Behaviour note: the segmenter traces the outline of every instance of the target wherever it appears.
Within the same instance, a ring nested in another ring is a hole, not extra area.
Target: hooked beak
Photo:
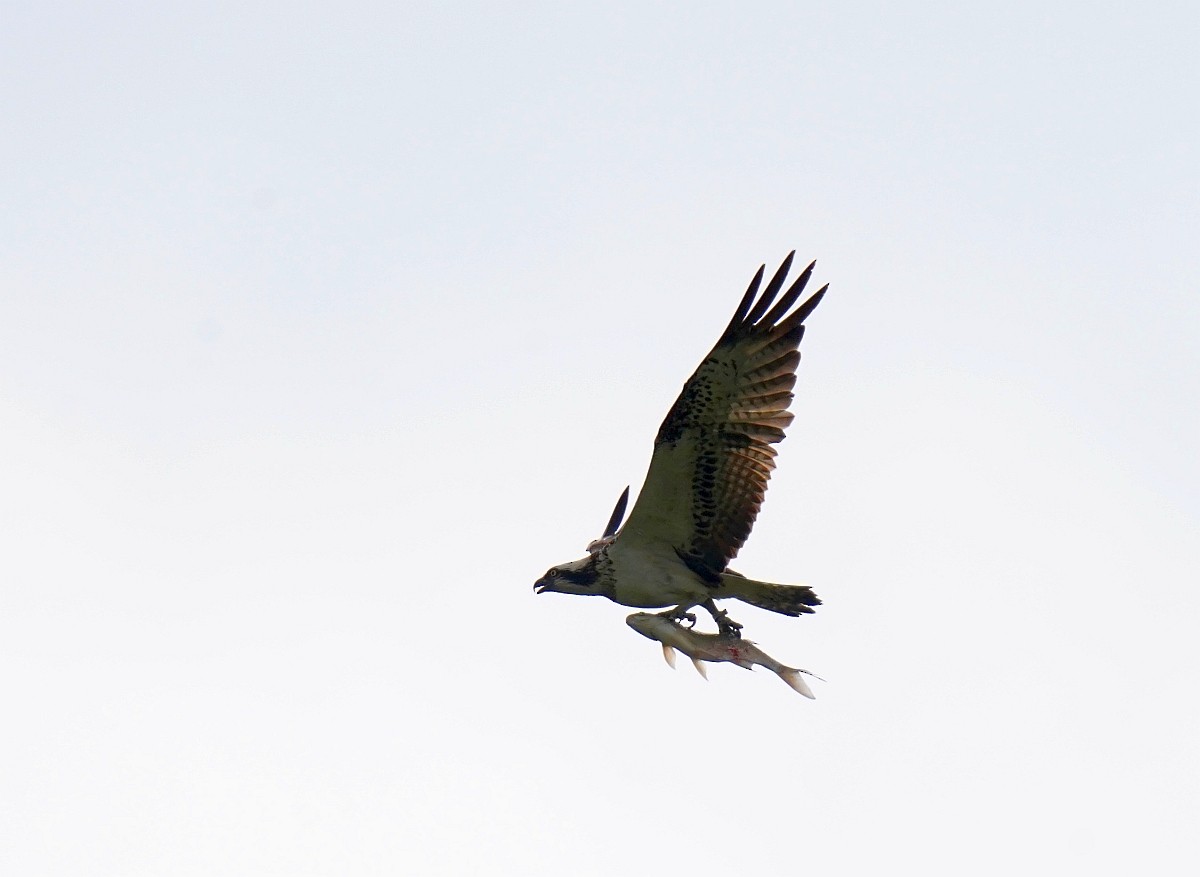
[[[543,578],[535,582],[533,586],[534,594],[539,594],[548,591],[554,590],[548,580]]]

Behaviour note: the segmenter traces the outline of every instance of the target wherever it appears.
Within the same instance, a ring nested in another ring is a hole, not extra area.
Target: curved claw
[[[718,609],[714,601],[710,598],[702,604],[711,615],[718,626],[719,635],[726,638],[735,639],[741,639],[741,630],[743,626],[729,618],[727,610]]]
[[[720,636],[728,638],[741,638],[741,632],[743,625],[729,618],[727,612],[722,610],[715,619],[718,625],[718,631]]]
[[[742,635],[741,630],[744,626],[727,618],[718,623],[718,631],[720,636],[733,639],[740,639]]]
[[[680,606],[673,609],[658,614],[661,616],[679,624],[686,623],[686,626],[690,629],[694,627],[696,623],[696,618],[695,614],[684,611]]]

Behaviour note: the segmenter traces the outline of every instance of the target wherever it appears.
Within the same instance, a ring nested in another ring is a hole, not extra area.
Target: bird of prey
[[[659,428],[648,473],[628,520],[621,526],[629,489],[621,496],[602,538],[590,544],[587,557],[551,567],[534,585],[535,592],[604,596],[622,605],[640,608],[672,607],[662,615],[695,624],[695,616],[686,610],[698,605],[712,614],[722,636],[739,637],[741,627],[713,602],[730,597],[789,617],[809,613],[821,602],[808,586],[774,584],[747,578],[728,567],[748,537],[763,500],[776,455],[773,445],[781,441],[794,416],[789,411],[805,321],[826,292],[827,285],[800,302],[816,262],[809,265],[781,295],[795,252],[790,253],[760,295],[765,265],[759,268],[723,334],[687,382]]]

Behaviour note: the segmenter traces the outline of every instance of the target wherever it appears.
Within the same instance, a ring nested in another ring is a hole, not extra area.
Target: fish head
[[[627,615],[626,622],[631,628],[646,637],[661,642],[664,636],[668,636],[673,625],[669,620],[660,615],[643,612]]]
[[[536,593],[553,592],[580,595],[595,595],[601,593],[596,558],[593,554],[587,557],[551,567],[542,577],[535,582],[533,588]]]
[[[665,645],[677,648],[689,655],[694,654],[696,650],[695,644],[691,639],[693,633],[665,616],[658,614],[641,612],[629,615],[626,620],[627,624],[640,634]]]

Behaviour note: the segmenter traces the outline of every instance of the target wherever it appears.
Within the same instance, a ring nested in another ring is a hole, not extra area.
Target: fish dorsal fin
[[[662,647],[664,659],[671,668],[675,669],[676,664],[675,659],[675,652],[674,648],[664,643],[663,642]]]
[[[692,658],[692,662],[695,668],[700,675],[707,680],[708,679],[706,670],[701,661],[696,658]]]

